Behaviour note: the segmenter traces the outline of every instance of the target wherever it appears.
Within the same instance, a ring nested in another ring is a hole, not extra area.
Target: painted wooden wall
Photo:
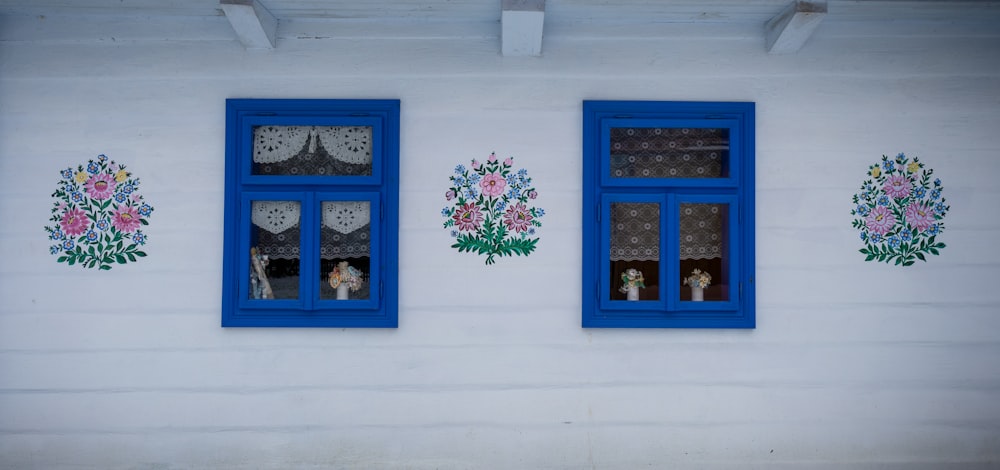
[[[274,52],[244,51],[225,19],[0,16],[0,321],[0,468],[263,468],[989,468],[1000,464],[1000,241],[1000,31],[989,21],[826,21],[797,55],[766,55],[761,24],[547,25],[542,58],[500,57],[498,24],[419,23],[364,25],[284,22]],[[223,329],[219,327],[223,213],[224,99],[229,98],[397,98],[402,101],[400,327],[393,330]],[[752,331],[588,330],[580,328],[581,103],[585,99],[754,101],[757,105],[757,329]],[[142,193],[153,206],[146,259],[104,272],[57,264],[44,233],[61,169],[103,153],[125,165],[142,180]],[[455,252],[440,215],[452,167],[495,152],[530,170],[547,213],[537,253],[485,267],[482,258]],[[942,254],[908,268],[864,262],[849,211],[869,164],[900,151],[921,158],[943,181],[950,206]]]

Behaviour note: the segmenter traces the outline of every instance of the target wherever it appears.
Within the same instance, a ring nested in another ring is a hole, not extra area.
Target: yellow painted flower
[[[875,166],[871,169],[871,173],[870,171],[872,177],[877,178],[881,175],[881,170],[879,166]]]
[[[76,173],[74,177],[76,182],[82,184],[86,182],[88,178],[88,176],[86,172],[80,171]]]
[[[115,174],[115,178],[116,182],[120,183],[126,180],[126,179],[128,175],[126,171],[124,170],[120,170]]]
[[[908,172],[913,173],[919,170],[919,164],[915,162],[912,162],[907,165],[907,168]]]

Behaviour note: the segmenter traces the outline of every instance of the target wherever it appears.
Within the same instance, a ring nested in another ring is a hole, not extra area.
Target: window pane
[[[610,232],[610,263],[611,269],[610,300],[659,300],[660,221],[660,203],[632,203],[618,202],[611,203]]]
[[[299,294],[300,248],[300,203],[296,201],[252,201],[252,220],[250,233],[251,255],[250,299],[297,299]]]
[[[680,292],[680,300],[728,301],[730,280],[728,252],[729,217],[729,204],[699,203],[686,203],[680,205],[679,225],[680,241],[680,256],[679,273],[683,283]]]
[[[308,175],[341,176],[350,175],[367,176],[372,174],[372,126],[268,126],[253,127],[253,158],[252,173],[256,175]]]
[[[327,201],[322,203],[322,220],[320,238],[320,264],[321,268],[320,299],[366,299],[370,298],[371,213],[371,203],[367,201]]]
[[[611,128],[610,133],[610,166],[611,176],[617,178],[727,178],[729,174],[730,142],[729,129],[693,128]]]

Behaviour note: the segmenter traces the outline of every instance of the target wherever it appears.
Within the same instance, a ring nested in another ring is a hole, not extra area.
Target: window
[[[395,100],[271,100],[231,99],[227,101],[226,132],[226,173],[222,326],[265,327],[397,327],[399,101]]]
[[[583,134],[583,327],[754,328],[754,103],[584,101]]]

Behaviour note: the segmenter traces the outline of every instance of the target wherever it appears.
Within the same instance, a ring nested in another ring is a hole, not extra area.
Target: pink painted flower
[[[528,197],[531,199],[536,199],[537,197],[537,192],[534,190],[530,190],[528,194]]]
[[[503,217],[503,221],[510,231],[521,232],[528,230],[530,223],[533,218],[532,216],[523,203],[517,203],[517,204],[510,206],[506,211]]]
[[[115,228],[124,233],[130,233],[138,229],[141,224],[138,212],[134,207],[122,205],[118,209],[112,216],[112,224]]]
[[[74,237],[86,231],[89,225],[89,221],[83,211],[77,208],[71,208],[64,213],[60,223],[64,231],[67,236]]]
[[[884,192],[889,196],[895,198],[903,198],[909,196],[911,189],[911,182],[909,178],[901,174],[896,174],[888,177],[883,187]]]
[[[512,166],[513,162],[512,158],[508,157],[503,162],[505,166]]]
[[[918,202],[910,205],[906,208],[905,215],[907,222],[912,226],[920,231],[928,229],[934,222],[935,212],[933,206],[927,202]]]
[[[485,175],[480,183],[484,194],[490,197],[495,197],[502,194],[506,185],[506,182],[500,174],[496,173],[491,173],[486,175]]]
[[[455,191],[451,190],[448,190],[445,196],[447,201],[448,200],[449,201],[455,198],[457,196],[456,195]]]
[[[495,153],[491,153],[490,157],[488,158],[488,162],[491,163],[495,163],[497,160]]]
[[[869,231],[876,234],[883,235],[892,229],[896,222],[896,218],[888,208],[880,205],[874,208],[865,219],[866,226]]]
[[[472,231],[477,230],[479,226],[482,222],[484,217],[479,206],[473,203],[466,203],[457,209],[455,213],[452,217],[454,220],[460,231]]]
[[[104,200],[111,197],[117,184],[113,176],[105,173],[99,173],[90,177],[86,183],[85,188],[90,197],[96,200]]]
[[[481,167],[481,163],[474,159],[473,159],[471,164],[473,169],[477,170]]]

